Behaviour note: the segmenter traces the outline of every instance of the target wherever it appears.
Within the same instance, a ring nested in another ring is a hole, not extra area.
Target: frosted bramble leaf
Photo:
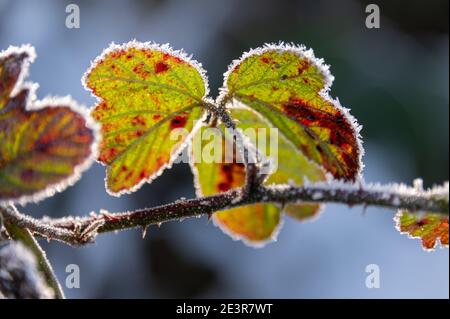
[[[85,85],[99,100],[91,115],[101,124],[102,140],[100,147],[99,161],[107,166],[106,187],[111,194],[116,195],[137,190],[145,181],[149,182],[161,174],[164,169],[171,166],[177,154],[181,151],[189,136],[178,137],[170,133],[176,129],[183,129],[191,133],[196,129],[196,122],[205,114],[202,104],[208,90],[205,73],[199,64],[188,57],[182,52],[173,50],[166,46],[133,41],[120,46],[113,44],[98,57],[86,74],[83,80]]]
[[[39,101],[34,100],[35,85],[30,84],[22,85],[21,80],[26,75],[28,65],[34,58],[34,49],[28,45],[18,48],[12,47],[0,53],[0,204],[25,203],[38,200],[52,195],[57,191],[61,191],[78,180],[81,172],[89,167],[96,155],[96,143],[97,133],[95,124],[91,121],[88,115],[69,98],[49,98]]]
[[[395,218],[397,229],[402,233],[407,234],[412,238],[417,238],[421,240],[423,248],[426,250],[433,250],[436,246],[439,241],[442,247],[448,247],[449,243],[449,221],[448,216],[444,217],[441,215],[430,213],[423,214],[421,215],[416,213],[412,214],[407,211],[399,211]]]
[[[227,191],[231,189],[243,186],[245,182],[245,166],[239,159],[236,149],[230,157],[225,149],[233,149],[232,140],[229,135],[224,134],[224,127],[221,125],[216,131],[216,137],[214,140],[218,143],[216,149],[222,148],[220,160],[210,161],[205,157],[206,148],[209,143],[215,143],[205,138],[200,138],[205,130],[210,128],[202,127],[194,136],[190,151],[191,167],[194,175],[197,194],[199,196],[206,196]],[[273,204],[261,204],[259,203],[230,209],[218,212],[212,216],[214,223],[234,239],[240,239],[249,244],[255,246],[262,246],[268,240],[274,240],[276,236],[280,221],[280,208]],[[198,145],[195,141],[199,141]]]
[[[326,180],[326,175],[322,168],[313,162],[307,159],[303,153],[297,149],[288,141],[284,135],[278,134],[271,137],[270,129],[275,129],[271,123],[251,109],[239,103],[235,103],[230,108],[230,113],[233,118],[237,120],[237,126],[244,134],[248,132],[253,134],[246,134],[252,144],[256,146],[260,143],[266,149],[260,149],[260,153],[270,158],[272,162],[272,172],[264,184],[294,184],[297,186],[302,186],[306,180],[312,182],[320,182]],[[296,203],[294,204],[288,204],[283,207],[283,211],[292,217],[302,221],[317,215],[323,205],[312,203]],[[265,143],[261,143],[260,139],[266,139]],[[276,142],[271,140],[277,138]]]
[[[35,53],[34,48],[27,46],[23,46],[19,48],[15,47],[11,47],[1,53],[0,60],[0,110],[5,108],[11,96],[16,94],[17,89],[21,86],[23,78],[27,75],[28,65],[34,61],[35,57]]]
[[[449,221],[448,216],[449,184],[447,181],[442,185],[438,185],[424,191],[423,186],[423,181],[420,179],[415,179],[413,188],[409,188],[402,185],[396,186],[397,190],[405,193],[414,194],[419,193],[439,203],[445,211],[446,215],[429,212],[416,212],[412,213],[405,210],[400,210],[394,218],[397,230],[402,234],[406,234],[411,238],[417,238],[421,240],[422,246],[425,250],[433,250],[439,241],[442,247],[448,247],[449,241]]]
[[[298,46],[280,44],[281,45],[266,45],[261,48],[248,52],[239,60],[234,61],[225,75],[224,86],[218,101],[222,103],[232,100],[237,100],[250,107],[266,118],[274,127],[278,128],[281,134],[308,158],[321,166],[336,178],[350,181],[354,181],[358,176],[362,167],[360,160],[363,152],[359,138],[359,128],[346,109],[340,106],[339,102],[330,98],[328,92],[333,79],[326,65],[314,57],[313,52],[302,47]]]

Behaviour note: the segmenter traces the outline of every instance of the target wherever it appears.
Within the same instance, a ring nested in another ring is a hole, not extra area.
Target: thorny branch
[[[38,236],[45,237],[50,240],[58,240],[76,246],[85,244],[93,241],[98,233],[102,233],[139,227],[146,230],[149,225],[159,225],[165,222],[203,215],[210,215],[217,211],[259,202],[270,202],[277,203],[282,205],[289,202],[321,202],[342,203],[350,206],[357,205],[386,207],[396,209],[405,209],[411,212],[427,211],[448,216],[448,189],[443,188],[439,193],[418,190],[399,185],[377,186],[339,183],[335,184],[321,183],[317,184],[309,184],[301,187],[291,186],[259,186],[247,195],[242,187],[212,196],[183,200],[179,200],[169,204],[139,210],[131,212],[114,213],[102,212],[87,217],[79,218],[69,217],[57,220],[46,218],[39,220],[21,214],[13,207],[0,207],[0,211],[6,222],[14,223],[28,229]]]

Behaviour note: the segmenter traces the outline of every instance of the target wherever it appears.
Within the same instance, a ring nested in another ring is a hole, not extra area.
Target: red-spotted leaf
[[[442,185],[436,186],[425,191],[423,190],[421,178],[414,181],[414,189],[408,189],[408,192],[413,192],[418,191],[425,194],[431,200],[441,203],[443,209],[446,209],[446,214],[438,214],[430,212],[416,212],[412,213],[406,210],[400,210],[394,218],[397,230],[402,234],[406,234],[411,238],[417,238],[421,240],[422,246],[425,250],[433,250],[440,241],[441,246],[448,248],[449,242],[449,223],[448,212],[449,190],[449,183],[447,182]],[[404,187],[402,190],[406,191]]]
[[[165,168],[170,167],[196,127],[196,122],[200,120],[204,113],[203,105],[205,96],[208,92],[206,77],[201,65],[187,57],[183,52],[173,50],[168,47],[134,41],[120,46],[113,44],[98,57],[86,74],[83,81],[85,85],[99,100],[91,115],[101,124],[102,140],[100,147],[99,161],[107,165],[106,187],[112,195],[119,195],[125,192],[131,192],[160,175]],[[184,135],[172,134],[174,130],[186,132]]]
[[[35,85],[21,83],[27,72],[28,64],[33,61],[35,55],[33,47],[24,46],[19,48],[13,47],[0,53],[0,204],[26,203],[48,197],[72,184],[80,177],[80,173],[89,167],[96,155],[96,139],[97,133],[95,125],[90,119],[88,115],[69,98],[49,98],[39,101],[34,100]]]
[[[357,178],[362,166],[360,159],[363,152],[358,138],[359,134],[358,125],[345,108],[341,107],[338,101],[330,98],[328,94],[333,78],[322,61],[315,58],[311,50],[306,50],[302,46],[280,45],[267,45],[261,48],[245,53],[241,59],[234,61],[226,75],[219,102],[238,101],[248,106],[266,118],[272,126],[277,128],[293,146],[303,153],[307,158],[318,164],[338,179],[353,181]]]
[[[227,191],[234,188],[243,186],[245,181],[245,167],[233,143],[232,136],[226,134],[222,124],[217,128],[202,127],[195,135],[190,150],[191,167],[194,174],[197,196],[205,196]],[[273,204],[263,204],[260,203],[226,210],[215,213],[212,218],[215,224],[234,239],[240,239],[253,246],[262,246],[267,240],[275,240],[280,221],[280,208]]]
[[[406,234],[412,238],[417,238],[421,240],[423,248],[426,250],[433,250],[436,246],[439,241],[442,247],[448,247],[449,243],[449,221],[448,216],[445,217],[440,215],[431,213],[421,214],[422,215],[416,213],[412,214],[407,211],[399,211],[395,218],[397,229],[402,233]]]

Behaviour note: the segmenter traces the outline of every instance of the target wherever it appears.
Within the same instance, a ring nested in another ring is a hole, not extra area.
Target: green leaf
[[[233,118],[237,120],[237,126],[249,139],[254,146],[258,146],[259,152],[270,159],[272,168],[269,177],[264,184],[293,184],[297,186],[303,185],[306,180],[310,182],[318,182],[326,180],[326,175],[322,168],[312,161],[308,160],[302,152],[297,149],[288,141],[284,135],[278,134],[278,130],[272,124],[259,114],[247,107],[235,107],[230,108],[230,113]],[[301,203],[297,204],[288,204],[284,206],[283,211],[292,217],[302,221],[314,216],[321,210],[322,205],[313,203]],[[265,143],[261,143],[260,139],[266,139]]]
[[[244,54],[241,59],[234,61],[226,75],[219,102],[243,103],[263,116],[284,135],[286,139],[309,159],[317,163],[336,178],[353,181],[358,177],[362,167],[360,159],[363,152],[358,136],[359,128],[346,109],[340,106],[339,102],[330,98],[327,93],[332,83],[333,78],[322,61],[315,58],[311,50],[307,51],[302,46],[280,45],[268,45]]]
[[[428,213],[424,213],[420,214],[416,213],[413,214],[407,211],[403,210],[399,211],[394,220],[395,220],[397,229],[403,234],[407,234],[411,238],[417,238],[421,240],[422,246],[425,250],[433,250],[436,246],[439,241],[442,247],[448,247],[449,243],[449,221],[448,216],[443,216],[438,214]]]
[[[201,65],[190,59],[182,52],[173,50],[165,46],[134,41],[120,46],[113,44],[98,57],[86,74],[83,81],[85,85],[100,100],[91,115],[100,123],[103,139],[100,145],[99,161],[107,165],[106,187],[109,192],[114,195],[136,191],[145,181],[150,182],[162,173],[165,168],[170,167],[196,127],[196,122],[200,120],[204,113],[203,105],[204,99],[208,92],[207,81]],[[171,135],[175,129],[187,133],[182,136]]]
[[[96,155],[96,143],[97,133],[95,125],[90,119],[88,115],[69,98],[49,98],[39,101],[33,99],[36,86],[31,84],[22,85],[21,81],[27,72],[26,68],[34,57],[34,49],[28,46],[18,48],[12,47],[0,54],[0,204],[26,203],[32,201],[36,201],[52,195],[57,191],[61,191],[78,180],[81,172],[89,167]]]
[[[191,167],[194,175],[196,188],[198,196],[205,196],[227,191],[233,188],[244,186],[245,181],[245,167],[238,153],[234,150],[231,155],[226,150],[233,150],[233,141],[231,135],[226,134],[222,124],[216,129],[207,127],[203,127],[195,134],[190,150]],[[275,239],[280,220],[280,209],[277,205],[271,204],[255,204],[221,211],[216,213],[212,216],[214,223],[220,227],[223,231],[235,239],[240,239],[249,244],[255,246],[261,246],[268,240]],[[212,158],[207,157],[211,152]],[[212,152],[208,151],[213,148]]]

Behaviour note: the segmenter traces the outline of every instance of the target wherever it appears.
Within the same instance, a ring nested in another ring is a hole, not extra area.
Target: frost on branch
[[[32,201],[36,201],[51,196],[57,191],[61,191],[78,180],[82,171],[89,167],[96,155],[96,143],[98,136],[95,123],[91,120],[85,109],[78,106],[70,97],[60,98],[46,98],[40,101],[36,101],[35,96],[36,84],[22,82],[28,71],[28,66],[35,58],[34,49],[30,46],[23,46],[19,48],[12,47],[0,53],[0,204],[26,203]]]
[[[12,242],[0,248],[0,298],[15,299],[51,299],[55,297],[52,289],[48,287],[43,279],[40,275],[37,269],[37,263],[33,254],[24,246],[20,243]]]

